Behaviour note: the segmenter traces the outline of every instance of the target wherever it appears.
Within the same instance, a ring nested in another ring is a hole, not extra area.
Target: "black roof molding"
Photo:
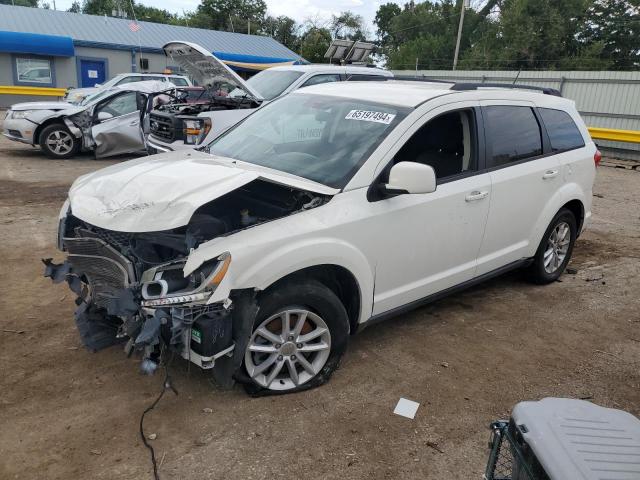
[[[432,83],[437,83],[452,84],[449,90],[458,91],[462,91],[477,90],[483,88],[519,89],[524,90],[537,91],[547,95],[562,97],[562,95],[559,90],[553,88],[533,86],[529,85],[521,84],[491,83],[471,82],[457,82],[454,80],[435,79],[424,76],[396,75],[393,80],[414,81]]]

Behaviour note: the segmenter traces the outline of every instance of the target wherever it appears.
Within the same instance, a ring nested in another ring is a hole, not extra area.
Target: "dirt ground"
[[[514,273],[368,329],[353,338],[343,364],[327,385],[315,390],[282,397],[250,398],[239,388],[224,392],[213,386],[206,374],[179,361],[171,372],[179,396],[168,393],[145,421],[147,433],[156,433],[155,445],[163,479],[480,479],[486,462],[489,421],[507,417],[517,401],[552,396],[579,397],[640,415],[640,172],[600,167],[595,190],[593,223],[577,243],[571,267],[579,270],[548,286],[532,286]],[[0,328],[0,479],[151,479],[150,458],[138,435],[139,416],[161,390],[162,376],[145,377],[138,374],[138,359],[127,359],[119,346],[93,355],[82,348],[73,323],[74,302],[69,290],[42,277],[41,257],[61,258],[54,245],[58,212],[71,182],[79,175],[114,163],[85,156],[69,161],[49,161],[38,150],[1,139],[0,144]],[[401,396],[421,403],[414,421],[397,416],[391,412]]]

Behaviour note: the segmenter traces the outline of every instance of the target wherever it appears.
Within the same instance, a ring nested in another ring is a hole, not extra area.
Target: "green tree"
[[[332,37],[336,38],[352,40],[366,40],[368,33],[364,23],[363,17],[350,11],[345,11],[337,15],[332,16],[330,28]]]
[[[620,69],[638,68],[640,64],[640,9],[637,2],[632,2],[625,0],[598,0],[593,2],[587,11],[586,19],[579,31],[578,38],[583,45],[593,53],[600,51],[597,55],[603,61],[610,60],[611,68]]]
[[[266,12],[266,3],[262,0],[203,0],[195,12],[188,16],[188,22],[190,26],[219,30],[233,31],[241,33],[246,33],[250,30],[256,32],[262,27]]]
[[[579,44],[576,38],[576,33],[587,11],[588,0],[504,0],[501,10],[499,35],[498,39],[500,48],[498,48],[494,59],[512,68],[533,69],[552,68],[564,57],[575,57],[579,51]]]
[[[321,63],[326,62],[324,56],[332,40],[331,31],[326,28],[310,27],[304,34],[301,39],[300,48],[300,55],[307,60],[313,63]]]
[[[118,0],[84,0],[80,12],[88,14],[113,16],[115,11],[116,16],[125,16],[128,18],[133,18],[130,4],[126,2],[124,3]],[[136,19],[142,21],[147,21],[155,23],[172,24],[179,24],[183,22],[178,15],[170,13],[166,10],[147,6],[134,2],[133,4]],[[71,8],[75,8],[79,2],[75,1]],[[71,9],[68,11],[77,11]]]
[[[379,7],[374,20],[377,30],[378,43],[384,47],[388,42],[390,37],[391,26],[392,20],[403,12],[400,6],[394,3],[386,3]]]
[[[262,34],[272,37],[290,49],[295,51],[299,49],[300,43],[299,31],[300,27],[293,18],[282,16],[277,17],[267,16],[263,22],[261,30]]]
[[[428,0],[418,4],[411,2],[405,4],[402,12],[391,19],[387,19],[384,33],[385,37],[384,47],[382,51],[387,57],[387,64],[390,68],[399,69],[410,69],[415,67],[417,61],[419,68],[451,68],[460,12],[459,6],[455,4],[453,0],[444,0],[437,2]],[[472,30],[466,26],[475,22],[477,13],[470,9],[465,16],[465,27],[463,33],[462,46],[463,50],[471,42]]]
[[[79,1],[78,0],[74,0],[71,6],[67,11],[69,12],[76,13],[81,13],[82,11],[82,7]]]

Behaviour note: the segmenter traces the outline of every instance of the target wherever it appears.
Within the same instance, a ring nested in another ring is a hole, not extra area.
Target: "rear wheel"
[[[41,132],[39,138],[39,144],[42,150],[48,157],[53,158],[62,159],[69,158],[76,154],[80,146],[80,141],[62,124],[53,124],[44,128]]]
[[[570,260],[577,235],[577,226],[575,217],[571,211],[563,208],[559,211],[551,222],[542,239],[535,256],[533,262],[528,271],[530,279],[534,282],[540,284],[544,284],[552,282],[558,279],[565,269]]]
[[[309,281],[297,284],[288,283],[265,295],[259,302],[259,313],[254,324],[254,328],[245,352],[244,365],[251,384],[248,388],[249,393],[287,393],[315,387],[325,382],[338,367],[340,359],[346,348],[349,331],[348,317],[345,308],[335,294],[327,286],[315,281]]]

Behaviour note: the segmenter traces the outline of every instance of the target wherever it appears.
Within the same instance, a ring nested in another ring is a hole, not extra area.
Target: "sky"
[[[297,22],[302,22],[308,18],[327,20],[333,15],[346,10],[350,10],[364,17],[371,39],[376,31],[373,22],[376,11],[383,0],[265,0],[268,7],[268,13],[275,16],[284,15],[294,18]],[[196,0],[137,0],[142,4],[162,8],[175,13],[194,10],[200,2]],[[68,9],[71,5],[73,0],[55,0],[56,8],[62,10]],[[48,0],[51,6],[53,7],[53,0]]]

